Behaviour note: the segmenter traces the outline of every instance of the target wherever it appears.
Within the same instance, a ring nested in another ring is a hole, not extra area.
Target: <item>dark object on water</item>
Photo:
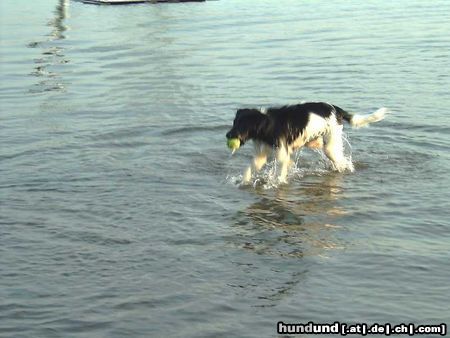
[[[82,2],[87,4],[108,5],[121,5],[132,4],[151,3],[169,3],[190,2],[203,2],[207,0],[82,0]]]

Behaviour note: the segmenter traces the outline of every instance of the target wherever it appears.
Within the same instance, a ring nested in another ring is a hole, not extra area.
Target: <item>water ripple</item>
[[[0,148],[0,332],[8,336],[52,337],[71,336],[265,337],[274,332],[277,321],[296,322],[445,322],[448,318],[445,294],[449,294],[448,210],[449,124],[447,110],[450,105],[449,84],[449,1],[373,2],[224,1],[130,6],[90,6],[78,1],[60,0],[53,2],[38,0],[23,6],[6,2],[2,7],[0,56],[2,60]],[[367,113],[385,105],[394,111],[384,121],[363,129],[345,128],[356,172],[336,174],[322,154],[305,150],[296,155],[287,185],[275,182],[277,163],[271,160],[250,186],[240,186],[243,171],[253,157],[250,143],[231,157],[224,138],[238,107],[265,107],[310,100],[332,102],[352,112]]]

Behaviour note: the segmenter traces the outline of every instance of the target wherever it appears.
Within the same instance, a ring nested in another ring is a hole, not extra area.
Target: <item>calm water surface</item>
[[[450,319],[449,133],[450,7],[449,1],[352,1],[324,2],[223,0],[203,3],[120,6],[92,6],[73,1],[2,1],[0,5],[1,69],[0,94],[0,335],[14,337],[276,337],[276,322],[343,322],[440,324]],[[225,134],[238,107],[280,105],[304,100],[328,101],[354,112],[369,112],[385,105],[395,112],[384,121],[363,130],[347,130],[357,171],[352,174],[334,174],[320,154],[304,150],[285,186],[270,185],[274,162],[257,178],[253,187],[239,187],[240,174],[252,154],[248,145],[231,157],[225,145]]]

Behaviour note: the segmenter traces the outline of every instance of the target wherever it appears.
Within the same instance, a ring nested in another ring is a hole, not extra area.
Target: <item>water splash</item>
[[[314,149],[302,150],[294,152],[292,157],[293,163],[288,172],[288,184],[293,182],[300,181],[306,176],[322,176],[334,171],[333,166],[322,150]],[[226,182],[234,185],[238,187],[245,186],[256,188],[261,188],[266,190],[271,189],[276,189],[285,183],[281,183],[278,178],[279,168],[278,163],[274,158],[266,163],[259,173],[253,175],[252,181],[247,185],[242,184],[243,178],[242,173],[236,173],[236,167],[230,168],[229,172],[226,177]],[[346,159],[353,164],[352,157],[352,148],[347,134],[343,133],[344,147],[344,154]],[[243,171],[244,167],[239,170]]]

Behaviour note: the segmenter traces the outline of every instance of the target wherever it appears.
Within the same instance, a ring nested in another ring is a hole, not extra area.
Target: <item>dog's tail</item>
[[[380,121],[384,119],[386,115],[389,111],[387,108],[381,108],[375,111],[374,113],[365,115],[356,114],[352,114],[347,112],[340,108],[335,106],[335,108],[338,114],[353,127],[358,128],[366,126],[372,123]]]

